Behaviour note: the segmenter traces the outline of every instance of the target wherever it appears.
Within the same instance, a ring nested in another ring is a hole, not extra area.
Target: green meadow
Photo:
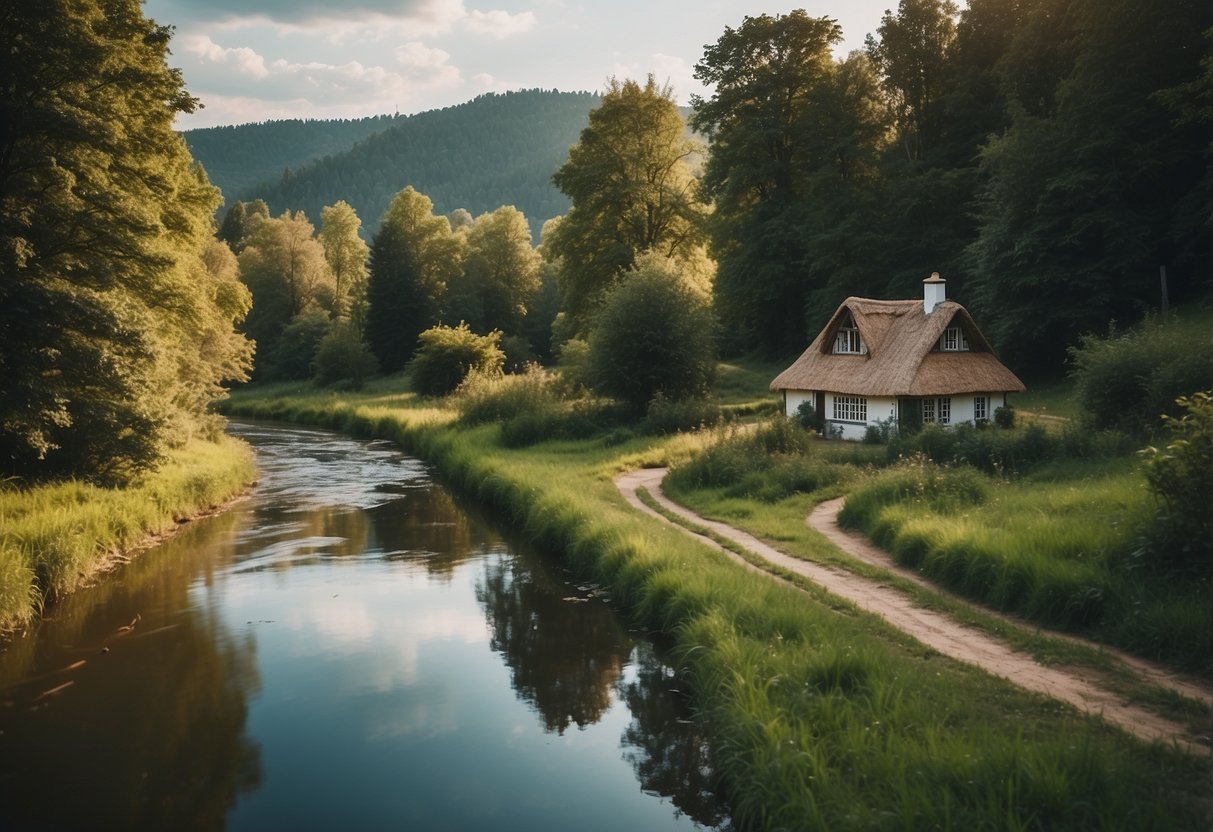
[[[0,624],[9,630],[33,621],[46,604],[95,580],[98,574],[121,562],[128,552],[194,516],[214,508],[243,491],[256,476],[250,449],[243,443],[224,436],[215,442],[199,439],[170,454],[168,460],[139,483],[125,488],[105,488],[76,481],[28,487],[0,482]]]

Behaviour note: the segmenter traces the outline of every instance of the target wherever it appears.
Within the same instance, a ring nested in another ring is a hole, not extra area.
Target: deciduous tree
[[[573,201],[573,206],[545,242],[545,256],[561,259],[560,277],[566,312],[578,327],[584,327],[601,297],[635,262],[637,255],[649,251],[678,259],[694,256],[702,241],[704,209],[689,162],[698,147],[688,136],[669,87],[659,87],[651,75],[643,86],[632,80],[611,80],[601,105],[590,113],[589,124],[552,181]]]
[[[165,64],[171,30],[144,18],[137,0],[54,2],[11,0],[0,8],[0,290],[0,473],[36,478],[68,474],[114,483],[137,475],[207,422],[204,411],[224,378],[242,377],[248,348],[231,330],[245,302],[227,276],[207,268],[212,215],[219,197],[172,128],[173,116],[197,106],[184,89],[180,74]]]

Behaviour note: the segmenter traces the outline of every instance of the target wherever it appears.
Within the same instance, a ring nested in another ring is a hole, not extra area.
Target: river
[[[360,441],[322,431],[237,422],[231,428],[257,450],[261,481],[249,496],[219,515],[194,522],[105,579],[53,606],[32,634],[11,641],[0,655],[0,829],[149,829],[669,830],[728,829],[727,813],[712,792],[706,746],[661,652],[616,614],[598,590],[563,573],[558,563],[509,538],[437,482],[428,467],[387,443]]]

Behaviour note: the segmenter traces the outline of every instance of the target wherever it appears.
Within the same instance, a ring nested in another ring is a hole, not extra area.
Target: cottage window
[[[969,348],[963,332],[961,328],[956,326],[946,328],[941,338],[940,346],[943,351],[968,351]]]
[[[849,314],[842,323],[836,335],[834,350],[834,354],[862,354],[864,350],[859,332]]]
[[[833,398],[833,419],[837,421],[858,422],[863,423],[867,422],[867,397],[835,396]]]
[[[975,421],[988,419],[989,405],[989,398],[985,396],[974,396],[973,414]]]
[[[936,423],[945,425],[950,423],[950,397],[941,397],[937,398],[922,398],[922,423]]]

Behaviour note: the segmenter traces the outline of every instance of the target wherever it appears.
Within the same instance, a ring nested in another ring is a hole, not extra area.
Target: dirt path
[[[736,544],[772,564],[805,577],[861,609],[878,615],[894,626],[942,654],[980,667],[1021,687],[1065,701],[1083,712],[1098,715],[1140,738],[1174,743],[1188,750],[1209,753],[1209,738],[1193,736],[1185,726],[1124,700],[1073,669],[1044,666],[993,637],[959,624],[947,615],[918,607],[909,596],[884,584],[844,571],[792,557],[747,533],[696,514],[664,497],[660,488],[666,469],[644,469],[619,475],[615,481],[628,503],[637,509],[669,522],[642,502],[636,492],[643,487],[662,507]],[[840,500],[822,504],[807,521],[843,550],[855,556],[925,584],[919,576],[894,564],[890,557],[863,538],[839,529],[835,520]],[[1213,692],[1138,660],[1115,654],[1138,673],[1156,683],[1213,705]],[[753,565],[725,549],[732,558],[752,569]],[[719,548],[709,537],[695,536]]]

